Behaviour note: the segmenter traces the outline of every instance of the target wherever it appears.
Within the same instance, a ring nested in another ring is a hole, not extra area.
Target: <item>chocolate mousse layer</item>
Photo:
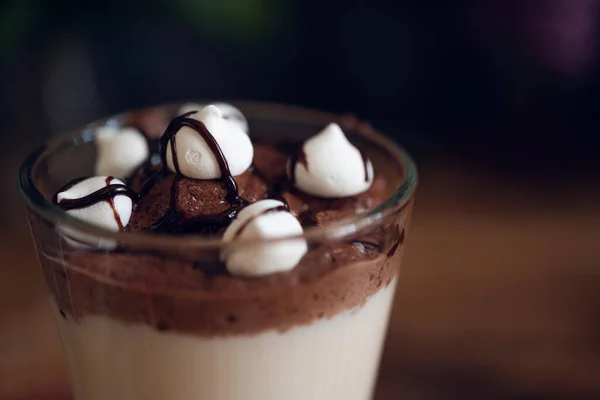
[[[295,326],[309,324],[320,318],[330,318],[345,310],[361,306],[369,297],[388,285],[396,273],[399,245],[389,258],[374,245],[358,243],[325,244],[309,252],[293,271],[274,274],[256,279],[246,279],[227,275],[217,266],[209,272],[207,266],[201,267],[191,262],[147,254],[75,252],[66,257],[65,262],[48,257],[42,257],[42,263],[50,281],[54,297],[64,317],[77,319],[89,314],[109,316],[127,322],[145,323],[159,330],[171,330],[207,336],[222,336],[244,333],[254,333],[272,329],[284,331]]]
[[[319,243],[308,243],[310,250],[293,270],[252,278],[229,275],[219,257],[218,249],[190,252],[137,251],[121,245],[114,250],[101,252],[72,247],[61,238],[61,254],[41,254],[41,262],[54,298],[63,317],[77,319],[87,315],[107,316],[127,322],[143,323],[162,331],[169,330],[205,336],[220,336],[276,330],[282,331],[361,306],[371,296],[389,284],[396,274],[404,238],[408,206],[389,215],[378,224],[351,237]],[[136,193],[141,193],[125,230],[151,235],[157,232],[205,237],[219,237],[234,217],[236,210],[249,203],[268,198],[281,199],[306,229],[326,225],[345,217],[371,209],[386,200],[394,193],[402,179],[402,170],[390,157],[372,158],[375,174],[374,181],[369,190],[356,196],[336,199],[322,199],[302,193],[292,187],[286,176],[286,163],[294,147],[287,144],[257,143],[255,139],[253,165],[240,176],[235,177],[238,198],[234,201],[230,198],[231,190],[219,180],[198,180],[186,178],[164,170],[160,163],[144,165],[127,180],[128,186]],[[165,215],[169,215],[168,231],[164,230]]]

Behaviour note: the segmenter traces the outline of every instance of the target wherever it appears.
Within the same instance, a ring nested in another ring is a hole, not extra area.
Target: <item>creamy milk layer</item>
[[[330,319],[321,319],[310,325],[297,327],[285,332],[269,331],[257,334],[209,338],[171,332],[160,332],[143,324],[127,323],[105,316],[86,315],[78,321],[63,318],[56,310],[56,319],[68,358],[74,394],[78,400],[282,400],[368,400],[371,395],[396,284],[395,277],[390,284],[375,294],[361,307],[343,312]]]

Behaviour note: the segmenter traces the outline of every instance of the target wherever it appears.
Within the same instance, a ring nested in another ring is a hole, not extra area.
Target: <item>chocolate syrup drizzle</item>
[[[364,169],[365,182],[368,182],[369,180],[368,165],[369,160],[367,156],[363,151],[359,149],[360,154],[362,158]]]
[[[177,233],[188,232],[201,232],[205,233],[214,232],[229,224],[238,211],[248,203],[239,196],[237,184],[231,173],[226,159],[218,143],[202,122],[188,117],[197,111],[191,111],[175,118],[169,124],[165,132],[160,139],[160,154],[163,166],[161,170],[154,174],[143,186],[137,198],[145,196],[158,181],[162,179],[168,174],[167,165],[167,154],[169,143],[171,143],[171,156],[176,174],[171,184],[169,205],[166,213],[151,226],[150,230],[157,232]],[[215,158],[219,166],[221,174],[220,180],[225,186],[227,190],[226,200],[230,203],[231,207],[222,213],[191,219],[185,219],[180,216],[176,208],[179,191],[179,181],[183,178],[178,160],[176,135],[184,126],[192,129],[204,139]]]
[[[110,183],[114,178],[110,176],[105,179],[106,186],[90,194],[80,198],[72,199],[62,199],[59,203],[58,198],[58,194],[71,188],[78,183],[79,183],[87,178],[78,178],[68,183],[57,191],[52,200],[53,204],[66,211],[70,210],[84,208],[105,201],[109,204],[113,212],[114,218],[120,230],[123,230],[124,227],[119,214],[114,203],[114,198],[119,195],[123,195],[129,197],[133,201],[137,200],[138,195],[125,185],[121,184],[112,184]]]
[[[226,159],[218,143],[202,122],[188,117],[198,111],[191,111],[175,118],[169,124],[165,132],[160,139],[160,148],[163,165],[166,169],[167,161],[167,149],[169,142],[172,142],[171,147],[171,153],[174,167],[177,174],[181,176],[181,173],[177,156],[176,136],[182,127],[190,127],[204,139],[212,152],[219,166],[221,174],[220,180],[224,183],[227,189],[227,195],[226,199],[232,204],[238,204],[243,202],[238,193],[237,184],[231,173]]]

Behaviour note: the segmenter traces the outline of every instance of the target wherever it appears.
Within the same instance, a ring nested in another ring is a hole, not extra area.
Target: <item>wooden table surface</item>
[[[571,188],[518,187],[467,168],[438,163],[422,169],[414,215],[378,386],[376,399],[559,399],[600,398],[600,207],[600,193],[584,182]],[[8,208],[11,230],[4,230],[0,240],[0,254],[3,260],[0,271],[0,399],[68,399],[68,383],[58,337],[48,313],[47,297],[18,201],[12,200]]]

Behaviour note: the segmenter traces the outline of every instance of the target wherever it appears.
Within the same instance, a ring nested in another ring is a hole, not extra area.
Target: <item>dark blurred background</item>
[[[47,313],[46,299],[15,184],[18,165],[30,150],[53,135],[106,115],[133,108],[187,99],[250,99],[292,103],[339,113],[354,113],[392,136],[414,155],[421,168],[421,181],[405,263],[376,399],[569,399],[600,398],[600,208],[599,173],[600,35],[599,6],[596,0],[404,1],[163,0],[73,1],[14,0],[0,2],[0,140],[4,181],[0,216],[6,227],[0,246],[0,399],[68,399],[68,386],[58,339]]]

